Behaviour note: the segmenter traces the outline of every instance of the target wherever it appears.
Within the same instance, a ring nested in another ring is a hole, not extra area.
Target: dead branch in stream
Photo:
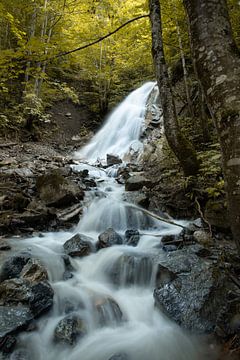
[[[184,229],[186,228],[185,226],[178,224],[171,220],[166,219],[159,216],[158,215],[151,212],[145,209],[139,207],[135,205],[129,204],[125,205],[130,208],[136,209],[156,219],[169,224],[172,225],[180,227]]]

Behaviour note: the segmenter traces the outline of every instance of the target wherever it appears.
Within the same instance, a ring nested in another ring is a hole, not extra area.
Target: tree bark
[[[199,166],[194,149],[190,143],[185,138],[182,133],[178,124],[174,101],[171,90],[171,86],[164,54],[162,34],[161,15],[161,10],[159,0],[149,0],[149,4],[152,36],[152,54],[159,91],[163,115],[165,134],[169,145],[178,159],[186,176],[194,175],[197,173]]]
[[[228,201],[229,217],[234,238],[240,252],[240,59],[239,52],[233,38],[227,7],[226,0],[184,0],[184,4],[188,15],[192,50],[198,77],[200,81],[211,113],[214,119],[221,145],[223,168]]]

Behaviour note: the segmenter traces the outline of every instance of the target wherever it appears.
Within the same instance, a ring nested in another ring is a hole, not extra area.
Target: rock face
[[[72,314],[67,316],[61,320],[60,320],[55,329],[54,334],[54,339],[57,343],[58,342],[70,345],[74,345],[77,341],[87,333],[87,328],[84,320],[76,314]]]
[[[151,187],[152,183],[151,181],[147,179],[140,173],[139,174],[135,174],[127,179],[125,185],[125,190],[128,191],[134,191],[142,189],[144,186],[149,187]]]
[[[94,251],[93,240],[93,239],[89,237],[82,234],[77,234],[65,242],[63,246],[66,254],[72,257],[81,257],[89,255],[90,253]]]
[[[207,333],[215,331],[217,327],[221,328],[225,326],[223,319],[227,316],[227,305],[226,278],[221,272],[219,268],[215,267],[197,259],[194,255],[183,254],[179,258],[177,253],[171,253],[172,257],[164,268],[165,275],[158,285],[154,292],[156,306],[167,314],[170,318],[174,320],[180,325],[186,329],[198,333]],[[175,264],[175,260],[183,262]]]
[[[51,173],[46,175],[39,176],[36,182],[37,191],[38,191],[40,199],[48,206],[61,207],[69,206],[73,204],[78,202],[83,199],[84,193],[82,189],[78,185],[72,181],[66,179],[60,174],[56,172]]]
[[[120,245],[124,242],[123,241],[121,237],[114,229],[110,228],[108,229],[99,235],[98,239],[98,243],[97,245],[98,249],[100,249],[108,247],[115,245]]]

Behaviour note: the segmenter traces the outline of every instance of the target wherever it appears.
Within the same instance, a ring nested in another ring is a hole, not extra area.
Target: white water
[[[46,265],[55,294],[53,310],[38,321],[38,329],[30,333],[24,333],[21,337],[21,346],[27,348],[33,360],[109,360],[112,355],[120,353],[127,354],[129,360],[200,360],[197,344],[175,324],[169,320],[154,307],[153,295],[155,267],[150,260],[146,260],[146,256],[161,252],[156,247],[159,243],[159,239],[151,235],[152,231],[160,233],[177,233],[179,228],[156,221],[147,217],[139,210],[129,209],[128,205],[122,201],[123,187],[115,182],[114,178],[108,177],[106,171],[100,170],[81,164],[78,169],[88,168],[99,185],[95,196],[94,190],[88,194],[85,212],[77,227],[70,232],[52,233],[45,234],[43,238],[38,237],[27,239],[13,243],[17,249],[28,249]],[[144,114],[144,106],[147,99],[146,90],[150,90],[154,84],[148,83],[131,94],[118,108],[111,116],[106,124],[95,137],[79,154],[87,156],[91,161],[98,156],[104,156],[108,153],[114,152],[121,156],[127,151],[132,140],[137,140],[140,133],[140,114]],[[73,258],[71,262],[75,269],[73,278],[66,281],[62,280],[64,265],[60,255],[64,254],[62,245],[74,234],[79,232],[92,237],[95,244],[100,232],[111,226],[121,234],[130,228],[138,228],[148,235],[142,235],[139,243],[136,248],[125,245],[113,246],[83,258]],[[86,323],[88,333],[73,346],[57,344],[53,339],[54,330],[58,322],[66,316],[64,309],[66,301],[70,302],[73,313],[78,314]],[[121,322],[115,312],[106,299],[113,299],[119,306],[123,314],[123,318]],[[102,325],[95,304],[104,303],[103,311],[105,324]],[[140,106],[139,117],[134,110],[132,119],[129,115],[129,108],[134,108],[136,103]],[[117,263],[119,263],[116,284],[112,276]],[[128,134],[128,129],[130,134],[127,139],[121,138]],[[108,140],[100,145],[106,135]],[[124,130],[120,129],[122,121],[124,125]]]
[[[131,147],[135,147],[139,140],[145,112],[145,105],[149,94],[155,83],[151,82],[148,82],[130,94],[116,109],[109,117],[101,129],[92,139],[88,144],[75,154],[75,157],[79,159],[86,159],[92,162],[105,160],[106,154],[112,154],[117,155],[121,158],[128,152]]]

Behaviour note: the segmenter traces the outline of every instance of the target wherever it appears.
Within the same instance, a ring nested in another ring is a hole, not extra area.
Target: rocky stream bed
[[[148,213],[152,183],[141,164],[134,162],[125,164],[116,156],[108,155],[106,165],[99,164],[89,169],[88,164],[81,163],[81,169],[72,154],[72,148],[59,150],[51,146],[35,143],[10,143],[2,140],[0,163],[0,255],[2,265],[0,275],[0,359],[28,360],[51,359],[62,351],[62,358],[76,359],[82,354],[82,359],[94,359],[85,355],[88,334],[101,328],[112,328],[123,329],[122,338],[132,317],[125,303],[127,295],[131,298],[131,287],[139,289],[143,294],[146,286],[150,293],[140,304],[143,314],[148,308],[148,301],[153,302],[153,316],[171,320],[182,328],[182,335],[179,327],[174,325],[174,333],[165,336],[177,338],[180,344],[173,342],[177,352],[188,343],[185,336],[192,338],[189,354],[178,358],[191,359],[238,359],[240,354],[240,258],[232,241],[217,234],[211,235],[202,220],[177,222],[177,227],[168,223],[169,217],[157,211]],[[127,213],[128,220],[125,226],[119,226],[103,208],[100,202],[93,202],[90,214],[95,219],[94,206],[101,208],[105,217],[95,221],[90,230],[84,216],[92,196],[104,201],[111,192],[118,194],[120,189],[124,189],[123,204],[132,204]],[[109,360],[135,360],[134,351],[124,346],[111,346],[106,340],[106,346],[110,350],[94,358]],[[39,342],[36,337],[48,339],[49,353],[36,347]],[[100,273],[104,273],[101,286],[94,282],[85,294],[85,278],[92,284]],[[83,286],[83,297],[73,296],[73,288]],[[178,359],[167,349],[162,359]],[[156,225],[154,215],[165,217],[166,222]],[[137,207],[137,221],[134,217],[135,211],[134,206],[141,206],[143,211]],[[55,319],[49,328],[47,324],[50,317]],[[59,288],[66,289],[63,298]],[[121,288],[127,290],[122,298]],[[90,320],[86,313],[91,308]],[[138,359],[147,358],[144,353]],[[48,332],[43,336],[45,325]],[[137,339],[140,349],[141,339]],[[158,329],[151,325],[154,332]],[[50,254],[46,249],[49,244]]]

